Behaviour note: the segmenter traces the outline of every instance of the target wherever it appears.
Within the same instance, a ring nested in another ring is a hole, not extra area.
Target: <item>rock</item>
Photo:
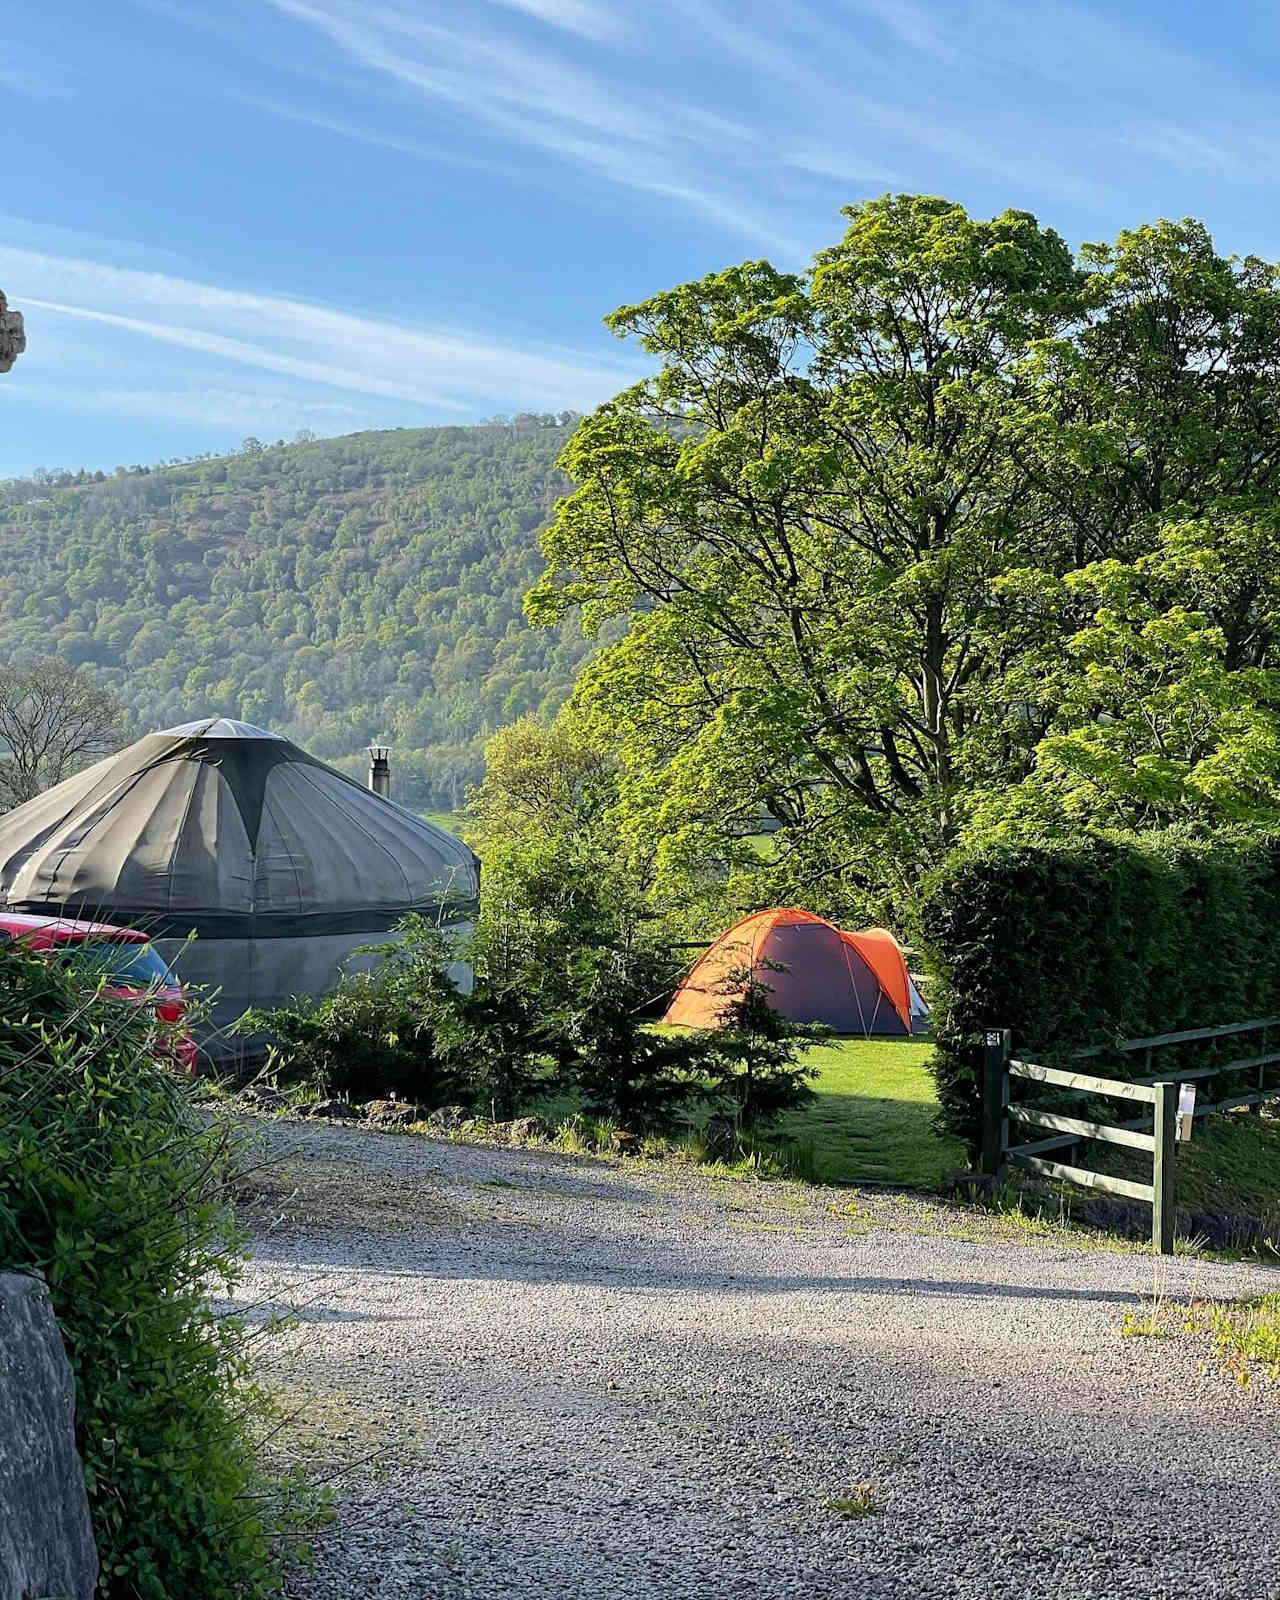
[[[358,1120],[361,1115],[361,1110],[348,1102],[335,1098],[329,1098],[307,1104],[301,1108],[301,1114],[308,1117],[341,1119],[342,1120]]]
[[[526,1116],[515,1119],[505,1125],[507,1142],[516,1143],[527,1143],[548,1138],[551,1132],[550,1126],[543,1118],[536,1116]]]
[[[458,1132],[470,1118],[466,1108],[460,1105],[446,1105],[432,1110],[427,1118],[428,1125],[433,1128],[448,1132]]]
[[[364,1106],[365,1119],[372,1126],[385,1128],[406,1126],[422,1121],[425,1115],[424,1108],[415,1103],[396,1100],[368,1101]]]
[[[22,314],[9,309],[4,293],[0,293],[0,373],[6,373],[11,369],[16,359],[26,348],[26,341]]]
[[[286,1104],[286,1097],[278,1091],[267,1086],[251,1084],[239,1096],[241,1103],[250,1108],[271,1111],[278,1110]]]
[[[737,1127],[733,1119],[726,1116],[717,1115],[709,1118],[703,1129],[703,1135],[709,1151],[715,1158],[731,1157],[737,1150],[739,1139]]]
[[[945,1175],[940,1186],[943,1193],[959,1201],[983,1201],[992,1199],[999,1189],[998,1180],[993,1176],[970,1171],[957,1171]]]
[[[74,1438],[74,1379],[45,1285],[38,1278],[0,1272],[0,1600],[27,1600],[34,1596],[56,1597],[60,1600],[90,1600],[96,1587],[99,1569],[82,1469]]]

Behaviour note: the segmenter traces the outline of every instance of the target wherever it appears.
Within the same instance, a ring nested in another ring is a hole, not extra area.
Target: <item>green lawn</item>
[[[935,1186],[945,1173],[966,1168],[964,1148],[958,1141],[938,1138],[929,1127],[938,1107],[932,1078],[927,1069],[933,1046],[919,1041],[845,1039],[811,1048],[807,1059],[819,1070],[811,1085],[817,1097],[807,1108],[779,1120],[769,1132],[813,1141],[818,1181],[861,1179]],[[579,1106],[572,1096],[546,1096],[534,1109],[553,1123],[573,1114]]]
[[[820,1179],[862,1179],[935,1185],[946,1172],[966,1167],[964,1148],[958,1141],[938,1138],[929,1127],[937,1108],[933,1079],[926,1068],[933,1046],[920,1041],[848,1039],[812,1048],[808,1060],[820,1070],[812,1085],[818,1098],[809,1107],[786,1118],[779,1128],[791,1136],[813,1140],[817,1153]]]
[[[454,812],[419,812],[423,819],[448,832],[456,835],[459,830],[459,814]]]

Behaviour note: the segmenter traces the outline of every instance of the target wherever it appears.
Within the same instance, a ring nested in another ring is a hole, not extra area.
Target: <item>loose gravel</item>
[[[1096,1600],[1280,1596],[1280,1406],[1274,1389],[1238,1387],[1185,1341],[1121,1337],[1122,1317],[1153,1294],[1228,1297],[1280,1287],[1280,1275],[1258,1268],[1085,1247],[1062,1236],[1015,1242],[1002,1224],[914,1198],[717,1179],[697,1169],[475,1146],[341,1128],[266,1122],[256,1133],[273,1165],[251,1176],[244,1196],[258,1255],[239,1294],[248,1305],[300,1306],[298,1330],[264,1343],[264,1368],[299,1413],[288,1450],[317,1477],[335,1471],[336,1521],[315,1536],[315,1564],[290,1576],[292,1600],[682,1600],[865,1597],[869,1600]],[[831,1506],[867,1484],[872,1512],[852,1517]]]

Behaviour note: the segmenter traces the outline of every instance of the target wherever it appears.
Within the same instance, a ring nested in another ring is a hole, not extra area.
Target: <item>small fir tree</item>
[[[752,1132],[814,1098],[809,1083],[816,1073],[800,1059],[802,1050],[809,1044],[831,1038],[831,1030],[820,1024],[800,1024],[785,1020],[771,1004],[772,988],[757,976],[755,968],[733,968],[715,988],[723,998],[709,1063],[711,1091],[740,1129]],[[767,970],[784,970],[771,963],[760,963]]]
[[[706,1034],[659,1035],[650,1025],[656,1005],[668,995],[674,978],[669,955],[657,945],[629,942],[623,945],[581,950],[572,964],[573,998],[564,1023],[565,1038],[573,1053],[565,1075],[584,1096],[589,1114],[614,1118],[623,1129],[634,1132],[670,1129],[688,1102],[706,1091],[699,1071],[710,1049]]]

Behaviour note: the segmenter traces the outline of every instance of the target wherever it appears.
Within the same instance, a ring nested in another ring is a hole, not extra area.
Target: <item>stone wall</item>
[[[82,1470],[74,1439],[74,1379],[45,1285],[38,1279],[12,1272],[0,1272],[0,1600],[91,1600],[99,1570]]]

